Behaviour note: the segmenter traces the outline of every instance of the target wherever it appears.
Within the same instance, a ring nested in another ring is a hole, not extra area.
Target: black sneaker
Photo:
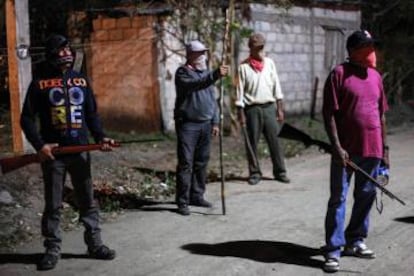
[[[57,254],[45,253],[37,265],[37,269],[42,271],[54,269],[57,263],[58,263],[59,255]]]
[[[177,211],[177,213],[182,214],[180,215],[186,216],[190,215],[190,211],[188,205],[184,204],[183,205],[179,205]]]
[[[254,174],[250,176],[248,180],[248,184],[253,185],[257,185],[261,180],[261,176],[257,174]]]
[[[102,245],[93,250],[88,250],[88,253],[91,258],[105,260],[111,260],[115,258],[116,257],[116,253],[115,250],[111,249],[104,245]]]
[[[200,199],[202,200],[198,200],[190,201],[190,205],[201,207],[210,208],[212,207],[212,204],[206,200],[204,199]]]
[[[285,175],[278,175],[280,176],[276,176],[275,179],[277,181],[284,183],[290,183],[290,179]]]

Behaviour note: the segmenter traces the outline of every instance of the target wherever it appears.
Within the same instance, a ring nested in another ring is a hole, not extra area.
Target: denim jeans
[[[79,206],[79,219],[83,224],[85,228],[84,235],[84,241],[90,250],[102,245],[101,236],[101,231],[99,227],[99,219],[98,208],[95,203],[93,196],[93,189],[91,177],[90,161],[90,157],[89,153],[81,153],[62,156],[59,156],[54,160],[47,161],[42,163],[42,167],[44,182],[44,186],[45,206],[42,218],[42,234],[45,238],[44,245],[47,250],[59,252],[62,240],[60,224],[62,204],[62,197],[63,189],[67,173],[70,175],[75,194],[76,201]]]
[[[339,258],[342,246],[349,245],[356,245],[362,242],[367,237],[369,225],[369,213],[376,197],[376,189],[374,184],[370,181],[360,172],[353,172],[339,164],[331,160],[330,185],[330,195],[325,222],[326,242],[326,249],[328,256]],[[374,175],[380,163],[381,159],[375,158],[365,158],[354,156],[350,159],[370,175]],[[350,182],[352,174],[355,174],[355,185],[353,194],[354,202],[349,223],[345,230],[346,202],[347,194],[350,186]]]

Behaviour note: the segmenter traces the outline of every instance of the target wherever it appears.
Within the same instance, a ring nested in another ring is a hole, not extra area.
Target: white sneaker
[[[364,243],[361,243],[357,245],[347,245],[344,250],[343,255],[349,256],[353,256],[361,258],[372,259],[374,259],[376,256],[373,250],[369,249]]]
[[[339,271],[339,260],[334,258],[327,258],[324,264],[323,271],[333,273]]]

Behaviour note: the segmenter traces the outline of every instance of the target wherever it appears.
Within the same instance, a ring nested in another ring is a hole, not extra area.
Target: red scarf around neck
[[[254,58],[250,56],[248,59],[248,61],[250,65],[255,71],[260,72],[263,70],[264,66],[264,60],[259,60]]]

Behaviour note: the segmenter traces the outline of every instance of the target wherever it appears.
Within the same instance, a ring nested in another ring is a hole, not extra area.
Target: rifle
[[[331,145],[326,142],[314,139],[310,136],[304,132],[286,123],[284,123],[278,135],[281,138],[297,141],[301,142],[307,147],[314,145],[318,146],[320,151],[327,153],[332,154],[332,149]],[[382,185],[374,178],[369,174],[350,160],[346,160],[347,165],[349,165],[352,169],[361,173],[367,178],[379,189],[385,194],[391,198],[396,200],[403,205],[406,203],[400,199]]]
[[[3,174],[7,173],[33,163],[40,163],[40,159],[37,153],[28,154],[0,159],[0,166]],[[55,155],[71,154],[97,150],[101,150],[105,144],[90,144],[86,145],[66,146],[56,147],[52,149],[52,154]],[[111,144],[105,143],[113,147],[119,147],[120,145],[119,143]]]
[[[314,139],[310,136],[304,132],[292,126],[287,123],[284,123],[278,135],[281,138],[302,142],[305,146],[307,148],[310,146],[315,145],[319,147],[319,150],[325,153],[329,153],[332,154],[332,150],[331,145],[325,142],[318,140]]]

